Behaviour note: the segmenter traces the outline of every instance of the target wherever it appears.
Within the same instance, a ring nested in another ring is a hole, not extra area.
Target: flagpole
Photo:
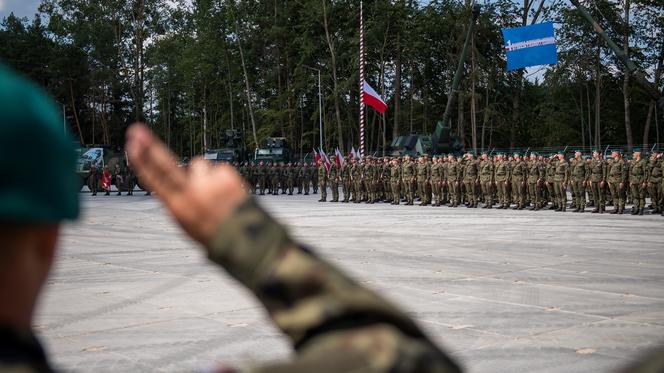
[[[359,71],[360,99],[360,113],[359,117],[360,127],[360,157],[363,158],[365,153],[365,113],[364,90],[364,40],[363,17],[363,4],[360,0],[360,46]]]

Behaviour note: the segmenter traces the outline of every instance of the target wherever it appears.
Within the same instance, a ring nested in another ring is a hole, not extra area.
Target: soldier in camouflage
[[[632,215],[644,215],[646,192],[648,176],[648,166],[647,161],[642,158],[640,149],[635,148],[633,151],[632,161],[629,167],[629,183],[633,201]]]

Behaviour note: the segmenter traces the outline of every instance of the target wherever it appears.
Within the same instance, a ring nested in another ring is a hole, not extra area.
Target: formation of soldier
[[[478,160],[472,152],[461,156],[450,155],[429,157],[424,155],[415,160],[409,156],[396,158],[386,157],[381,158],[367,157],[361,162],[355,159],[338,166],[333,156],[329,169],[321,161],[314,167],[297,165],[281,167],[281,178],[275,176],[271,185],[282,185],[280,180],[286,180],[289,186],[291,178],[298,186],[317,179],[321,193],[320,202],[327,202],[327,189],[331,190],[332,202],[376,203],[383,202],[412,205],[419,199],[421,206],[476,207],[521,210],[525,209],[534,210],[550,209],[560,212],[571,211],[582,213],[592,206],[592,213],[604,213],[607,206],[612,206],[611,214],[624,214],[626,205],[632,205],[631,214],[643,215],[649,207],[652,213],[664,213],[664,160],[660,151],[643,158],[641,150],[635,149],[629,160],[618,150],[613,151],[610,159],[605,159],[598,150],[586,156],[579,151],[569,160],[562,154],[494,154],[482,153]],[[251,189],[271,190],[253,176],[248,177]],[[271,168],[259,165],[260,175],[268,174]],[[305,178],[297,178],[303,168],[309,169]],[[251,175],[251,165],[245,171],[240,167],[242,175]],[[651,206],[646,206],[646,197],[651,198]],[[344,195],[341,201],[339,188]],[[567,192],[571,191],[571,202]]]
[[[300,194],[309,195],[311,190],[315,195],[318,191],[318,179],[319,169],[315,163],[299,162],[295,163],[271,162],[260,162],[256,164],[249,162],[245,162],[241,164],[237,163],[233,164],[244,178],[253,194],[265,195],[266,194],[272,195],[285,194],[292,195],[295,193]]]

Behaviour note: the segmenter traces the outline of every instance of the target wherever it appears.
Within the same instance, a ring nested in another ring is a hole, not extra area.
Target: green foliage
[[[192,156],[219,145],[222,130],[233,128],[243,130],[250,148],[254,146],[252,119],[258,141],[268,136],[283,136],[305,154],[318,145],[318,84],[315,69],[321,70],[325,145],[334,148],[342,139],[345,147],[358,146],[359,2],[354,0],[248,1],[244,0],[114,1],[43,0],[38,17],[32,20],[7,17],[0,28],[0,59],[45,86],[64,107],[72,129],[83,143],[105,143],[122,146],[125,127],[134,120],[145,120],[180,156]],[[522,72],[506,73],[501,28],[530,23],[538,13],[539,0],[526,10],[515,0],[484,1],[475,36],[474,69],[468,57],[460,97],[461,112],[453,110],[452,127],[470,144],[470,116],[477,118],[477,133],[485,147],[514,147],[594,144],[595,116],[601,114],[599,134],[602,143],[625,143],[622,81],[622,69],[608,49],[574,8],[561,1],[546,1],[537,21],[556,20],[561,62],[536,80]],[[388,146],[393,133],[430,132],[442,116],[470,14],[467,1],[436,0],[426,3],[413,0],[367,0],[364,4],[366,40],[366,79],[385,97],[389,107],[384,123],[368,108],[367,148],[373,152],[382,148],[384,130]],[[633,0],[632,21],[629,30],[622,22],[619,5],[605,1],[584,2],[617,42],[626,31],[631,34],[633,57],[655,81],[655,69],[663,50],[663,4],[654,0]],[[632,124],[635,139],[643,134],[650,100],[638,86],[632,84]],[[471,78],[475,83],[476,113],[471,113]],[[597,76],[601,77],[599,113],[595,110]],[[333,53],[325,36],[324,6],[332,41]],[[340,112],[338,130],[335,100]],[[650,130],[652,141],[658,131]]]

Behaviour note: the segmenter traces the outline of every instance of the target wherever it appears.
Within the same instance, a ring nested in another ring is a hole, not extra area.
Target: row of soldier
[[[646,197],[650,196],[653,213],[662,213],[664,161],[660,152],[653,153],[648,160],[642,158],[640,150],[636,149],[628,161],[619,150],[613,151],[610,159],[606,160],[599,151],[594,151],[592,155],[585,158],[579,150],[569,161],[562,153],[545,155],[533,154],[522,156],[518,153],[508,155],[500,153],[493,156],[483,152],[480,159],[476,159],[474,154],[468,153],[461,157],[452,155],[433,157],[431,162],[426,154],[415,161],[409,155],[402,158],[379,158],[367,157],[363,163],[353,159],[339,167],[333,156],[329,168],[319,161],[317,178],[321,194],[320,202],[327,201],[327,189],[331,188],[332,202],[340,202],[339,187],[343,192],[343,202],[372,203],[383,201],[398,205],[402,201],[411,206],[418,197],[422,205],[458,207],[464,205],[471,208],[477,207],[507,209],[514,205],[513,209],[521,210],[525,208],[536,210],[547,208],[565,212],[568,207],[568,189],[572,196],[571,207],[574,212],[584,212],[587,207],[594,207],[592,213],[604,213],[607,205],[613,206],[612,214],[623,214],[628,203],[634,205],[630,213],[643,215],[646,210]]]

